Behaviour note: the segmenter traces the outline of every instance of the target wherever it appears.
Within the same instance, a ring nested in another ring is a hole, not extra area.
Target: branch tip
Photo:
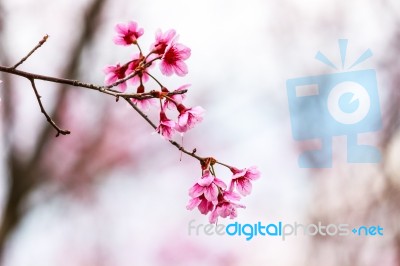
[[[38,44],[24,57],[17,63],[11,68],[14,69],[14,70],[28,59],[32,54],[46,42],[49,36],[49,35],[46,34]]]

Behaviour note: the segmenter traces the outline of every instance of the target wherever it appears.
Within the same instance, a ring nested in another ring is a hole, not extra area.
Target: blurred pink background
[[[177,29],[181,42],[192,49],[192,55],[188,61],[189,75],[182,77],[163,78],[155,67],[154,73],[168,86],[174,89],[189,82],[188,105],[200,105],[206,109],[205,120],[185,136],[184,143],[188,149],[196,148],[198,154],[215,157],[239,168],[257,165],[263,176],[253,183],[253,193],[241,201],[248,208],[239,211],[237,221],[241,223],[273,222],[300,223],[341,223],[373,225],[379,224],[385,228],[384,237],[290,237],[286,241],[272,237],[255,237],[250,242],[241,237],[188,235],[188,223],[194,219],[196,224],[207,223],[209,218],[196,211],[187,211],[188,189],[199,177],[198,162],[184,155],[181,162],[179,151],[161,138],[125,103],[94,91],[42,82],[37,83],[44,105],[64,127],[72,131],[71,135],[54,138],[55,133],[41,114],[29,82],[21,78],[0,73],[1,119],[0,202],[3,210],[1,236],[2,263],[7,266],[94,265],[342,265],[400,265],[400,209],[398,204],[400,188],[399,150],[400,142],[398,106],[400,101],[398,70],[400,7],[399,1],[316,1],[204,1],[84,0],[74,1],[24,0],[0,1],[0,65],[12,65],[27,53],[47,33],[51,38],[20,69],[37,73],[101,84],[104,80],[103,66],[126,60],[134,51],[113,45],[114,24],[135,20],[146,31],[140,43],[145,50],[152,43],[156,29]],[[360,67],[377,71],[384,129],[377,134],[368,135],[382,150],[384,161],[379,164],[347,164],[343,152],[346,143],[342,137],[334,138],[334,168],[322,170],[300,169],[296,163],[301,145],[292,139],[285,83],[289,78],[326,73],[331,70],[313,58],[319,49],[340,63],[336,40],[349,38],[349,58],[355,58],[369,47],[375,55]],[[226,169],[217,168],[218,175],[227,182],[230,174]],[[219,220],[220,224],[229,224],[231,220]],[[156,112],[151,112],[150,117],[157,118]]]

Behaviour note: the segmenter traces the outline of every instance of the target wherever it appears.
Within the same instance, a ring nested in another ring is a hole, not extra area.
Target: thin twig
[[[46,34],[38,44],[24,57],[16,64],[11,68],[15,69],[19,66],[25,61],[39,48],[46,42],[49,36]]]
[[[134,103],[127,98],[124,98],[128,103],[142,118],[146,120],[146,122],[148,122],[153,129],[156,129],[157,127],[148,117],[148,116],[141,111]]]
[[[8,73],[24,77],[30,80],[41,80],[60,84],[64,84],[73,86],[78,87],[90,89],[94,90],[117,97],[122,97],[139,99],[143,99],[156,98],[152,92],[140,93],[133,94],[131,93],[121,93],[115,90],[109,89],[110,86],[103,86],[86,83],[75,80],[59,78],[32,73],[15,69],[11,67],[0,66],[0,72]],[[176,94],[183,94],[187,92],[187,90],[183,90],[179,91],[174,91],[167,94],[169,96]]]
[[[57,133],[56,137],[58,137],[60,134],[65,135],[70,134],[70,131],[61,129],[61,128],[57,126],[57,125],[50,117],[45,110],[41,101],[41,96],[40,96],[36,87],[34,79],[30,79],[30,81],[36,97],[42,113],[43,113],[49,123],[56,129]]]

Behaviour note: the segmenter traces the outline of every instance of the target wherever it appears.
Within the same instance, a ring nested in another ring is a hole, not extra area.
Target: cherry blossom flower
[[[221,180],[212,175],[209,170],[205,170],[200,180],[189,189],[189,195],[193,198],[198,197],[202,195],[209,201],[212,202],[216,202],[219,193],[219,189],[226,189],[226,184]]]
[[[202,178],[188,190],[191,197],[187,206],[185,207],[189,210],[192,210],[197,207],[202,214],[206,214],[210,212],[209,221],[211,223],[217,222],[218,217],[224,218],[228,217],[232,219],[237,217],[237,209],[246,207],[236,202],[241,198],[239,194],[230,190],[226,190],[226,186],[224,182],[215,177],[209,170],[204,170]]]
[[[205,215],[209,212],[213,210],[214,206],[214,204],[210,201],[209,201],[205,198],[204,194],[194,198],[191,198],[187,206],[185,207],[189,210],[193,210],[196,206],[199,209],[200,213],[204,214]]]
[[[239,200],[240,196],[237,194],[233,192],[228,191],[224,191],[224,192],[220,194],[218,198],[218,202],[214,209],[211,213],[209,217],[209,222],[212,223],[216,223],[219,216],[220,217],[225,218],[229,216],[230,219],[233,219],[237,217],[237,208],[245,208],[245,206],[237,203],[231,202],[234,200]]]
[[[106,73],[105,79],[105,83],[106,85],[110,85],[116,82],[117,80],[122,79],[126,77],[127,65],[120,66],[119,62],[118,64],[114,65],[116,66],[110,65],[105,67],[104,70],[105,75]],[[123,92],[126,90],[127,86],[126,82],[124,82],[120,84],[118,86],[119,90]]]
[[[191,49],[179,43],[177,43],[175,38],[167,47],[161,59],[160,67],[161,73],[167,76],[171,76],[174,73],[179,76],[183,76],[187,74],[188,70],[186,65],[184,61],[189,58],[191,54]]]
[[[257,168],[258,167],[253,166],[252,167],[245,169],[240,170],[236,168],[232,167],[230,169],[233,174],[232,180],[231,182],[229,191],[233,191],[235,185],[238,191],[241,195],[246,196],[250,194],[252,189],[252,185],[251,181],[253,181],[259,178],[260,177],[260,173]]]
[[[224,191],[227,187],[225,183],[221,180],[212,175],[209,170],[205,170],[202,176],[189,190],[189,196],[192,197],[189,202],[186,208],[189,210],[193,210],[196,206],[202,214],[206,214],[214,209],[214,205],[218,203],[218,195],[220,195],[220,191]]]
[[[159,28],[156,33],[156,39],[155,43],[152,44],[150,48],[152,53],[154,53],[160,55],[164,54],[165,51],[167,47],[172,41],[176,34],[175,30],[171,29],[167,31],[164,34]]]
[[[179,111],[178,122],[176,130],[179,132],[183,133],[194,127],[197,123],[200,123],[203,119],[204,114],[205,110],[202,107],[198,106],[190,108],[187,108],[181,104],[180,103],[177,107],[178,111]]]
[[[167,117],[164,111],[162,110],[160,113],[160,123],[158,127],[156,128],[156,132],[160,134],[165,138],[169,140],[171,139],[175,130],[176,125],[175,122],[167,118]]]
[[[118,45],[122,45],[127,46],[127,45],[136,44],[139,37],[143,35],[144,31],[143,28],[138,28],[138,26],[136,22],[130,21],[126,24],[122,23],[116,24],[115,29],[118,35],[114,38],[114,43]]]

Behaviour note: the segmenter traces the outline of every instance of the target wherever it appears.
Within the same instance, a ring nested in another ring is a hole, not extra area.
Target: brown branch
[[[132,98],[140,100],[146,99],[155,98],[159,97],[156,91],[152,91],[143,93],[121,93],[117,91],[108,88],[108,87],[91,84],[82,82],[75,80],[66,79],[36,74],[15,69],[15,67],[10,67],[0,66],[0,72],[8,73],[11,74],[27,78],[31,83],[40,107],[41,111],[45,116],[47,120],[51,125],[52,127],[56,129],[57,133],[56,138],[60,135],[65,135],[70,134],[70,131],[59,128],[56,124],[47,113],[44,108],[40,100],[41,96],[39,95],[35,84],[35,80],[41,80],[56,83],[63,84],[95,90],[115,97],[117,101],[121,97],[125,98],[130,103],[132,102],[128,100]],[[183,94],[187,92],[187,90],[180,90],[167,93],[166,96],[171,96],[177,94]],[[135,105],[131,104],[137,112],[141,112]],[[145,115],[147,121],[155,128],[155,126]],[[131,75],[132,77],[135,75]]]
[[[36,87],[35,80],[41,80],[56,83],[69,85],[94,90],[113,96],[118,100],[120,97],[124,98],[137,113],[149,123],[152,128],[156,129],[157,126],[134,104],[130,101],[131,97],[139,100],[159,97],[157,92],[153,91],[142,93],[121,93],[104,86],[101,86],[82,82],[75,80],[52,77],[18,70],[13,67],[0,66],[0,72],[3,72],[19,76],[26,78],[30,81],[40,107],[41,111],[44,115],[49,123],[57,132],[57,136],[70,134],[70,131],[62,129],[53,121],[44,108],[40,96]],[[202,162],[205,158],[198,156],[192,151],[188,151],[175,141],[170,140],[169,142],[184,153]],[[164,96],[170,96],[178,94],[183,94],[187,92],[187,90],[179,90],[175,91],[169,92]]]
[[[28,59],[32,54],[46,42],[49,36],[46,34],[38,44],[24,57],[16,64],[11,68],[15,69]]]
[[[42,113],[43,113],[49,123],[57,132],[56,136],[57,138],[60,134],[62,135],[66,135],[72,133],[68,130],[64,130],[59,127],[50,117],[45,110],[41,101],[41,96],[40,96],[36,87],[34,79],[30,79],[31,84]]]
[[[156,98],[153,91],[142,93],[121,93],[115,90],[109,89],[119,84],[121,80],[117,81],[111,85],[107,86],[96,85],[94,84],[86,83],[76,80],[67,79],[48,76],[42,75],[37,74],[14,69],[14,67],[10,67],[0,66],[0,72],[2,72],[24,77],[30,80],[41,80],[50,82],[55,83],[69,85],[94,90],[117,97],[130,98],[134,98],[139,100],[152,98]],[[187,92],[187,90],[177,91],[170,92],[165,96],[171,96],[177,94],[183,94]],[[134,75],[127,76],[132,78]]]

